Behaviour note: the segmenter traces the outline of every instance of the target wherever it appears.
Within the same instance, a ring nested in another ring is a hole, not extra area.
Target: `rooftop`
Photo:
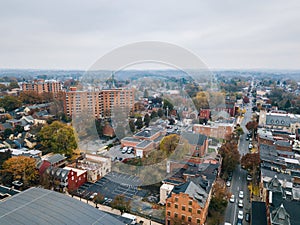
[[[0,202],[0,224],[12,224],[16,225],[21,224],[75,224],[91,224],[114,225],[120,225],[124,223],[106,213],[103,212],[87,204],[60,193],[40,188],[30,188],[30,189],[8,198],[2,202]]]

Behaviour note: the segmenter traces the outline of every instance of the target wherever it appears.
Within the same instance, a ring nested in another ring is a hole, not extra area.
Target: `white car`
[[[244,211],[240,210],[238,212],[238,219],[243,220],[243,212]]]
[[[231,186],[231,182],[229,181],[227,181],[226,184],[227,187],[230,187]]]
[[[251,144],[249,144],[248,148],[251,149],[253,148],[253,145]]]
[[[238,202],[238,207],[243,208],[243,200],[240,199]]]
[[[235,202],[235,196],[233,195],[231,195],[230,202],[233,203]]]
[[[123,147],[122,151],[120,152],[123,154],[127,152],[127,147]]]
[[[243,191],[240,191],[239,194],[239,198],[243,199],[244,198],[244,194]]]
[[[98,193],[93,193],[90,197],[90,199],[94,199],[94,198],[97,194]]]

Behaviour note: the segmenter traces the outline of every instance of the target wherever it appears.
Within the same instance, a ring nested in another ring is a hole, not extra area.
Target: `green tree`
[[[285,109],[289,109],[291,107],[291,103],[289,99],[288,99],[285,104],[284,107]]]
[[[163,117],[164,114],[162,109],[159,108],[157,112],[157,114],[160,118]]]
[[[71,155],[73,152],[77,147],[77,143],[75,137],[73,128],[67,125],[57,121],[56,121],[49,125],[42,128],[38,135],[41,141],[41,143],[45,149],[49,149],[50,152],[58,153],[62,154]]]
[[[172,103],[167,99],[163,99],[163,104],[164,102],[163,107],[165,109],[167,109],[167,107],[169,111],[173,110],[174,107]]]
[[[8,87],[9,87],[10,90],[16,88],[20,88],[17,81],[11,81]]]
[[[12,134],[13,134],[13,133],[12,129],[8,128],[6,128],[3,133],[4,138],[6,139],[7,138]]]
[[[135,124],[137,128],[137,129],[141,129],[143,126],[143,121],[141,116],[138,116],[136,121]]]
[[[158,115],[156,111],[152,111],[150,117],[152,119],[158,117]]]
[[[2,98],[0,98],[0,107],[2,107],[7,111],[11,111],[21,106],[21,102],[17,97],[13,96],[5,96]]]
[[[0,170],[2,167],[2,165],[4,162],[5,161],[11,157],[11,151],[9,150],[7,150],[3,152],[0,152]]]
[[[150,123],[151,118],[150,117],[148,113],[146,113],[144,117],[144,123],[146,127],[148,127]]]
[[[135,125],[133,120],[129,120],[129,127],[132,133],[136,132],[135,131]]]
[[[149,95],[148,90],[146,88],[144,91],[144,96],[142,97],[147,98],[149,97]]]

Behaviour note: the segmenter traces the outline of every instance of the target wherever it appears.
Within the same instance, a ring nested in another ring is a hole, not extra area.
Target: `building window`
[[[167,207],[171,207],[171,203],[169,201],[167,204]]]
[[[191,222],[192,221],[192,217],[188,217],[188,222]]]
[[[168,210],[167,215],[170,216],[171,214],[170,210],[169,212]]]
[[[192,212],[192,208],[189,208],[188,210],[191,214]]]
[[[178,202],[178,198],[176,196],[175,198],[175,202]]]
[[[200,225],[200,219],[198,217],[196,221],[198,225],[199,223]]]
[[[182,210],[185,211],[185,206],[182,206]]]
[[[192,201],[189,201],[189,205],[192,206]]]
[[[175,208],[178,209],[178,204],[175,204]]]
[[[178,214],[176,213],[174,213],[174,217],[177,218],[178,216]]]
[[[201,210],[199,208],[197,211],[197,214],[200,214],[201,212]]]
[[[184,221],[185,221],[185,215],[182,215],[181,219]]]

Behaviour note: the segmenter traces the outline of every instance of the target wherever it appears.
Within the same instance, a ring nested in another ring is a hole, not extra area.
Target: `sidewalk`
[[[119,210],[111,208],[111,207],[98,204],[99,211],[100,210],[106,212],[112,213],[116,215],[121,215],[121,212]],[[137,217],[137,223],[140,223],[138,222],[143,221],[143,225],[150,225],[150,220],[139,216],[135,216]],[[88,201],[85,199],[81,198],[81,201],[86,203],[94,207],[96,207],[96,204],[92,201]],[[151,225],[160,225],[162,224],[152,221],[151,220]],[[80,198],[77,196],[73,196],[73,198],[79,200],[80,202]],[[67,194],[65,194],[71,197],[72,197],[71,195]]]

